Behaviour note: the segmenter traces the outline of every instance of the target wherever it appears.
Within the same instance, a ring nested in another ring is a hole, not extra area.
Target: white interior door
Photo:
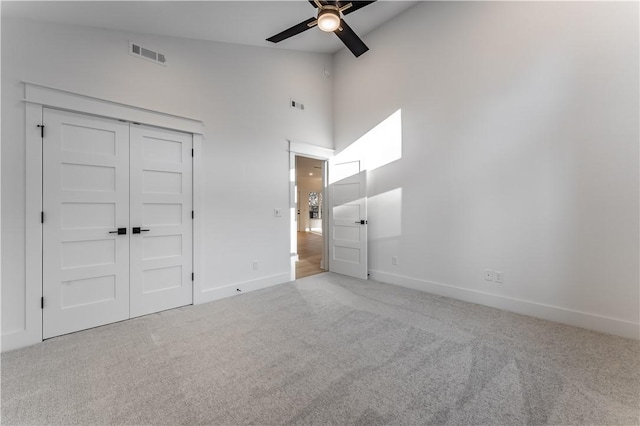
[[[131,125],[131,228],[131,317],[138,316],[193,303],[192,260],[192,135],[139,125]]]
[[[47,338],[129,318],[129,125],[124,123],[44,108],[43,119],[46,131],[43,141],[43,294],[44,298],[43,319],[43,337]],[[127,234],[117,234],[119,228]]]
[[[368,272],[367,265],[367,222],[366,199],[366,170],[340,180],[329,185],[330,194],[329,201],[330,210],[329,221],[329,250],[330,254],[329,265],[330,271],[363,279],[367,279]]]

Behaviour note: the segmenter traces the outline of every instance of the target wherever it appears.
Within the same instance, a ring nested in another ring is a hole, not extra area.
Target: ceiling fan
[[[317,25],[320,30],[327,32],[332,32],[336,35],[357,58],[370,49],[365,44],[347,24],[341,16],[351,13],[376,1],[341,1],[319,0],[308,0],[318,11],[316,18],[311,18],[287,29],[267,39],[267,41],[277,43],[307,30]]]

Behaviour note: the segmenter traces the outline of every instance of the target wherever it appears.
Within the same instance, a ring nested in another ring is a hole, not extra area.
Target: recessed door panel
[[[114,265],[117,257],[116,252],[116,240],[112,238],[102,240],[94,239],[83,241],[63,241],[61,245],[61,265],[63,269],[87,267],[102,265]]]
[[[182,224],[183,216],[183,207],[181,203],[145,203],[142,207],[142,222],[150,226],[153,225],[175,225],[179,226]]]
[[[361,235],[360,229],[361,228],[349,225],[347,226],[333,225],[333,236],[334,240],[345,242],[349,241],[350,242],[359,243]]]
[[[108,228],[116,228],[116,203],[91,203],[65,202],[61,204],[61,215],[62,229],[66,230],[77,229]]]
[[[63,162],[62,167],[62,190],[70,190],[96,192],[114,192],[116,188],[116,168],[94,165],[67,164]]]
[[[157,236],[150,236],[143,238],[143,260],[176,257],[180,257],[183,255],[182,244],[182,235],[161,235]]]
[[[116,276],[96,277],[62,282],[62,301],[61,303],[62,309],[67,309],[107,302],[115,300],[116,294]]]
[[[156,292],[182,288],[183,284],[183,280],[182,265],[177,265],[179,266],[166,267],[154,269],[146,269],[143,273],[143,294],[147,294]]]
[[[351,263],[356,265],[359,264],[360,258],[360,252],[357,248],[353,248],[341,246],[334,246],[333,251],[333,260],[341,262]]]
[[[183,177],[181,172],[150,170],[143,170],[143,189],[144,193],[176,194],[181,194],[183,187]]]
[[[340,220],[358,220],[361,216],[361,207],[357,200],[351,203],[335,205],[333,209],[333,214],[335,219]],[[340,203],[340,200],[336,200],[336,202]]]
[[[183,149],[182,142],[168,139],[155,138],[147,136],[144,139],[143,155],[146,160],[174,163],[182,163],[182,159]]]
[[[43,337],[47,338],[129,318],[129,236],[112,233],[119,227],[127,227],[129,219],[129,158],[128,154],[129,130],[126,123],[44,108],[43,119],[46,129],[43,145],[43,207],[45,214],[43,229],[43,294],[45,302],[43,312]]]
[[[116,145],[117,135],[115,131],[106,129],[100,129],[93,127],[87,127],[64,123],[61,128],[62,138],[62,150],[68,152],[78,152],[112,156],[116,155]]]

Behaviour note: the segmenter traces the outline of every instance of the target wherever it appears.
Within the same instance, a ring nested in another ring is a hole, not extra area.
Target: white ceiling
[[[322,177],[322,167],[323,161],[321,160],[314,159],[301,156],[296,156],[296,178],[298,179],[302,177],[309,178],[309,177],[320,178]]]
[[[277,44],[269,43],[265,39],[315,15],[316,9],[305,0],[279,1],[258,1],[1,1],[2,16],[26,18],[57,23],[95,27],[122,31],[242,44],[272,47],[322,53],[333,53],[345,47],[334,34],[326,33],[314,28]],[[414,5],[417,1],[381,0],[344,17],[348,24],[366,42],[366,34]]]

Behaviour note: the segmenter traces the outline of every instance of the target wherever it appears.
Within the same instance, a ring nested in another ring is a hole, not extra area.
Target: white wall
[[[612,333],[638,338],[639,320],[639,116],[638,3],[575,2],[423,2],[364,38],[371,50],[357,60],[344,51],[334,57],[334,124],[336,151],[341,151],[398,109],[402,110],[402,159],[372,171],[369,176],[369,264],[373,278]],[[504,284],[483,280],[484,269],[504,271]],[[398,256],[398,266],[391,265],[391,256]]]
[[[272,210],[277,207],[289,212],[289,166],[288,139],[332,148],[331,80],[324,77],[323,69],[331,70],[332,56],[181,39],[157,37],[4,18],[2,24],[2,327],[3,339],[24,329],[25,303],[39,303],[25,300],[25,152],[23,86],[20,81],[24,80],[123,103],[202,120],[205,126],[202,154],[203,182],[203,209],[195,213],[203,218],[202,249],[202,284],[212,299],[236,293],[237,286],[247,289],[288,281],[290,274],[289,217],[275,218]],[[127,49],[129,39],[164,53],[169,65],[163,67],[129,55]],[[291,97],[306,103],[304,113],[287,107]],[[259,270],[252,270],[252,260],[259,260]]]

